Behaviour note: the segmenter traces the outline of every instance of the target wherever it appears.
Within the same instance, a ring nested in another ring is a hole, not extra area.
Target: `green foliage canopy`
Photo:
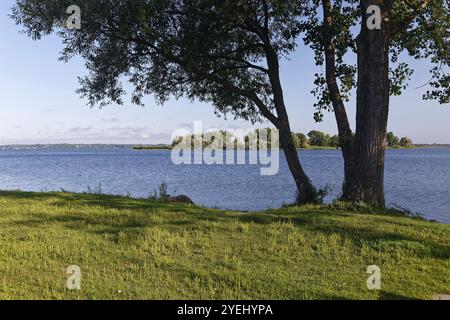
[[[433,99],[442,104],[450,103],[450,74],[449,70],[450,62],[450,2],[445,0],[407,0],[403,1],[391,1],[393,5],[392,17],[390,23],[391,30],[390,57],[392,65],[390,72],[390,89],[391,95],[400,95],[407,86],[413,72],[404,57],[409,56],[418,60],[425,60],[430,62],[430,80],[422,86],[428,88],[423,95],[423,99]],[[305,44],[310,46],[314,50],[316,64],[320,66],[325,65],[324,50],[329,38],[333,41],[336,64],[336,76],[339,83],[340,94],[344,101],[348,101],[352,92],[357,86],[356,77],[357,69],[352,55],[356,53],[357,27],[361,22],[360,0],[337,0],[332,2],[330,17],[333,22],[330,26],[323,23],[323,7],[330,1],[318,0],[313,0],[302,21],[302,28]],[[315,120],[322,121],[324,110],[332,110],[332,103],[325,75],[323,72],[315,74],[315,87],[312,93],[317,97]]]
[[[11,15],[14,20],[25,28],[25,32],[36,40],[55,31],[63,41],[64,48],[61,54],[61,60],[66,61],[78,55],[86,61],[88,76],[80,79],[81,88],[77,91],[93,105],[104,106],[113,102],[122,105],[125,92],[123,81],[127,80],[133,85],[132,102],[141,106],[144,95],[153,94],[161,104],[172,96],[211,102],[219,114],[230,114],[251,121],[261,120],[261,115],[277,125],[277,118],[272,112],[274,105],[272,85],[266,60],[268,45],[278,57],[286,56],[295,49],[296,41],[300,31],[300,18],[304,6],[301,1],[287,0],[263,1],[259,0],[237,1],[209,0],[138,0],[134,1],[114,0],[77,0],[82,12],[82,29],[70,31],[61,24],[67,19],[66,8],[73,4],[73,0],[17,0]]]

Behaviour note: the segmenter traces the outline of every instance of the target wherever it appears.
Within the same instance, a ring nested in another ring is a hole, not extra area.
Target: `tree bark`
[[[389,62],[390,18],[392,6],[392,1],[380,0],[365,1],[361,0],[362,18],[362,28],[357,40],[358,72],[356,129],[349,169],[346,173],[343,194],[343,200],[361,201],[372,206],[385,207],[384,186],[384,169],[387,125],[389,109],[390,86],[389,75]],[[380,7],[382,20],[381,29],[369,30],[367,26],[367,9],[369,5],[376,5]]]
[[[293,141],[291,131],[289,119],[285,104],[283,91],[280,78],[279,67],[279,58],[271,46],[268,34],[266,34],[263,40],[264,41],[270,80],[274,97],[274,103],[278,118],[278,121],[276,126],[279,131],[280,139],[280,147],[284,152],[290,171],[296,183],[298,193],[297,198],[297,203],[300,204],[316,203],[320,200],[317,197],[317,193],[315,188],[306,174],[301,164],[298,153]]]
[[[351,187],[352,178],[355,173],[354,168],[353,145],[354,141],[353,134],[348,119],[344,102],[337,82],[336,61],[336,52],[332,32],[334,23],[332,13],[332,5],[331,0],[323,0],[322,4],[324,15],[325,34],[324,41],[325,62],[326,72],[325,76],[334,112],[338,130],[340,146],[344,160],[344,195],[348,196],[348,200],[351,200],[350,195],[346,195],[346,191]]]
[[[290,129],[285,127],[279,129],[280,135],[280,147],[284,152],[290,171],[295,181],[298,193],[296,202],[299,204],[317,203],[319,199],[317,199],[317,193],[315,187],[311,183],[308,177],[304,171],[299,159],[298,152],[294,145]]]

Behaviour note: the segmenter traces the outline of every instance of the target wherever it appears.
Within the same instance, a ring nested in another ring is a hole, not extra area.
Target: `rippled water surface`
[[[168,184],[170,192],[174,194],[185,194],[192,198],[195,202],[206,206],[240,210],[258,210],[278,207],[285,203],[291,203],[295,196],[295,186],[282,155],[279,173],[274,176],[260,176],[260,167],[253,165],[185,165],[177,166],[171,163],[170,151],[163,150],[153,151],[138,151],[125,149],[99,150],[0,150],[0,186],[2,190],[18,189],[26,191],[50,191],[63,189],[71,191],[83,192],[88,190],[88,186],[95,191],[101,183],[102,193],[121,194],[130,194],[136,197],[145,197],[152,193],[163,181]],[[450,148],[430,148],[425,149],[391,150],[387,151],[386,168],[386,196],[388,204],[400,206],[425,215],[428,218],[450,223]],[[343,179],[343,161],[339,150],[306,150],[300,152],[305,169],[315,184],[320,186],[329,185],[334,193],[329,198],[335,197],[339,194]]]

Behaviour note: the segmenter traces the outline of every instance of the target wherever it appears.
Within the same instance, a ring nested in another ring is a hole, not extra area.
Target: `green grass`
[[[345,207],[294,207],[258,213],[229,212],[183,205],[102,195],[86,195],[63,193],[40,193],[0,192],[0,299],[393,299],[412,298],[429,299],[435,294],[450,294],[450,226],[406,217],[392,212],[369,213],[363,209],[352,211]],[[67,266],[74,264],[80,266],[82,273],[82,291],[65,290]],[[366,284],[366,267],[374,263],[382,268],[382,288],[378,291],[368,290]]]

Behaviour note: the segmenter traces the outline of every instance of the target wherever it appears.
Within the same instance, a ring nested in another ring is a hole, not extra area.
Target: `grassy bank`
[[[450,226],[410,218],[389,212],[370,213],[365,211],[352,212],[345,208],[327,207],[288,208],[258,213],[244,213],[220,211],[176,204],[101,195],[82,195],[63,193],[40,193],[0,192],[0,299],[51,299],[172,299],[176,298],[189,299],[383,299],[414,298],[429,299],[435,294],[450,294]],[[374,263],[382,268],[382,287],[380,291],[369,291],[366,286],[366,267]],[[80,266],[82,273],[82,291],[69,291],[65,289],[67,267],[74,264]]]

